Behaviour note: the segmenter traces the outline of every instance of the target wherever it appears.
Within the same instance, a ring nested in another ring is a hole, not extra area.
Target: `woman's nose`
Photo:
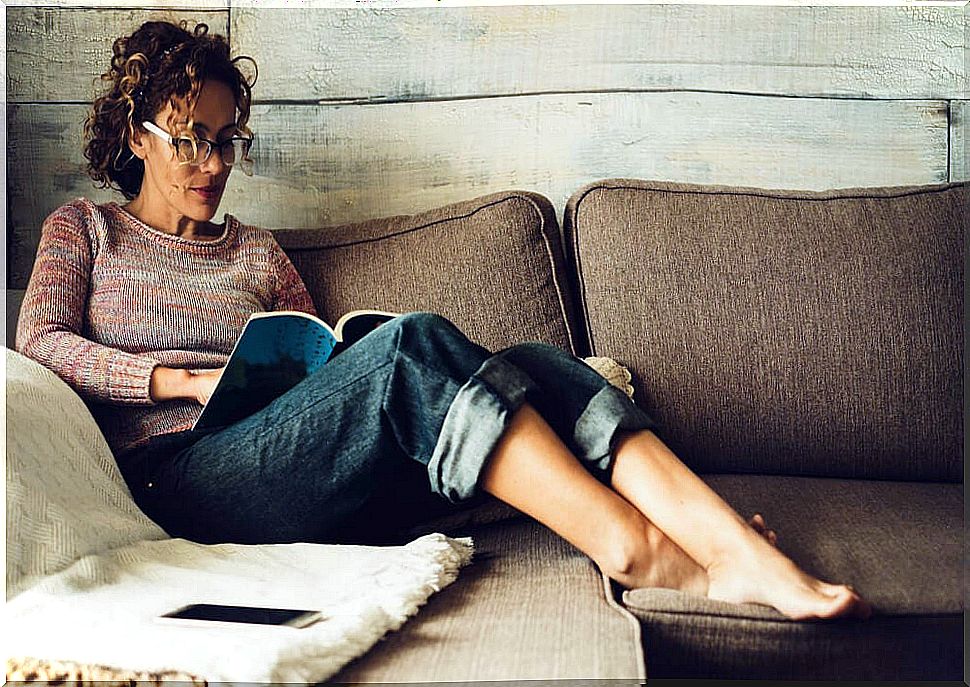
[[[223,160],[221,155],[218,150],[212,150],[208,157],[200,166],[201,170],[215,174],[222,172],[227,166]]]

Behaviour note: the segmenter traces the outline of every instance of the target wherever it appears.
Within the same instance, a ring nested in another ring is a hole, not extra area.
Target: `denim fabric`
[[[531,404],[567,446],[601,482],[608,483],[614,441],[619,431],[655,428],[652,420],[625,395],[582,361],[556,347],[544,343],[532,342],[509,347],[488,358],[458,392],[447,413],[434,451],[428,464],[432,490],[453,503],[461,503],[475,494],[479,475],[489,454],[501,435],[513,412],[526,400]]]
[[[618,429],[653,428],[651,419],[583,362],[553,346],[537,343],[519,344],[493,354],[471,341],[448,320],[430,313],[408,313],[379,327],[265,408],[228,428],[208,433],[183,432],[154,438],[145,448],[119,457],[119,465],[138,505],[171,535],[203,542],[237,543],[386,541],[419,521],[476,504],[482,493],[476,486],[483,466],[516,409],[528,400],[598,479],[607,480],[613,439]]]

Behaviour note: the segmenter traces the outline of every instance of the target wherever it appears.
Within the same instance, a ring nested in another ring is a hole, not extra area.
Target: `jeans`
[[[540,343],[517,344],[494,354],[474,343],[447,319],[430,313],[408,313],[382,325],[260,411],[228,427],[206,433],[188,431],[154,437],[146,446],[119,457],[119,465],[138,506],[171,535],[205,543],[366,542],[390,541],[417,522],[479,503],[483,493],[477,484],[485,463],[515,411],[529,401],[595,478],[607,483],[617,432],[653,428],[652,419],[581,360],[553,346]]]

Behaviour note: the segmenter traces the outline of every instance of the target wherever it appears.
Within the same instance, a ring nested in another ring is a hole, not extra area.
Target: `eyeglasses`
[[[223,163],[228,166],[238,165],[246,176],[252,176],[253,172],[254,160],[248,156],[253,144],[253,138],[235,136],[222,142],[216,142],[197,136],[194,140],[187,137],[173,137],[153,122],[145,121],[141,124],[149,131],[160,137],[175,148],[177,157],[180,162],[200,167],[210,156],[214,148],[218,150]]]

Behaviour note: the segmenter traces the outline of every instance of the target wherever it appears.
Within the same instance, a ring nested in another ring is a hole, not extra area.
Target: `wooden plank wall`
[[[560,210],[576,187],[600,178],[621,176],[783,188],[822,188],[929,183],[968,178],[968,13],[961,7],[852,7],[665,5],[560,5],[394,8],[257,9],[212,3],[156,2],[152,10],[121,0],[108,9],[7,7],[8,121],[8,287],[23,289],[31,269],[39,228],[45,216],[64,201],[83,194],[99,202],[121,195],[95,189],[83,170],[81,126],[100,74],[107,67],[112,39],[155,17],[201,20],[230,37],[234,52],[253,56],[261,68],[251,124],[259,137],[257,175],[235,175],[220,210],[269,228],[320,226],[417,211],[503,189],[531,189],[547,195]]]

